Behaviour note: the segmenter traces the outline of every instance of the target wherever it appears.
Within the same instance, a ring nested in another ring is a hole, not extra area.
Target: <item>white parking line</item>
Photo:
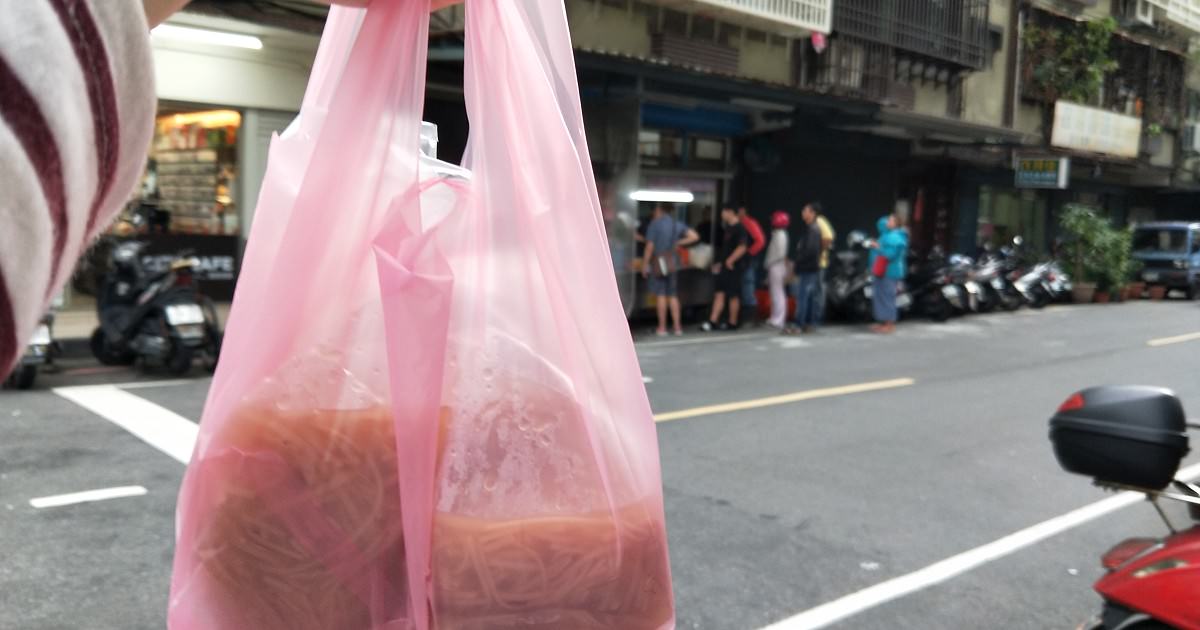
[[[197,379],[175,379],[173,380],[143,381],[137,381],[131,382],[110,384],[113,386],[124,390],[167,387],[189,385],[197,383]]]
[[[1147,345],[1151,347],[1156,347],[1192,341],[1200,340],[1200,332],[1154,339],[1147,341]]]
[[[880,583],[811,609],[767,627],[762,630],[813,630],[827,626],[888,602],[949,580],[966,572],[1101,517],[1144,500],[1144,495],[1133,492],[1123,492],[1037,524],[994,541],[948,558],[918,570]],[[1200,463],[1178,471],[1177,479],[1190,480],[1200,476]]]
[[[63,506],[87,502],[92,502],[146,495],[148,490],[144,487],[140,486],[123,486],[50,496],[31,499],[29,502],[32,507],[39,509]]]
[[[696,333],[692,336],[681,339],[665,341],[644,341],[635,343],[635,349],[646,349],[696,345],[756,340],[773,338],[778,336],[778,332],[766,333],[733,334],[725,333]]]
[[[54,393],[81,406],[119,426],[154,447],[183,463],[189,462],[198,434],[198,425],[167,409],[112,385],[54,388]]]
[[[809,390],[751,400],[717,404],[671,412],[656,414],[653,419],[659,423],[683,419],[748,410],[794,403],[815,399],[871,392],[888,389],[913,386],[917,381],[910,378],[898,378],[887,380]]]

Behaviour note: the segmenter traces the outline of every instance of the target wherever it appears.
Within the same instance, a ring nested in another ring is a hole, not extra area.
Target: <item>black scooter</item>
[[[925,260],[914,260],[909,263],[911,271],[905,282],[910,289],[914,310],[936,322],[944,322],[952,316],[965,310],[962,298],[948,267],[944,253],[938,248],[934,248]]]
[[[837,252],[835,258],[836,262],[829,281],[828,302],[829,310],[839,318],[855,322],[868,321],[871,316],[871,280],[867,264],[867,258],[865,246],[867,239],[865,234],[859,231],[853,231],[847,237],[848,250]]]
[[[129,365],[142,358],[144,366],[154,363],[162,365],[171,375],[182,375],[189,371],[196,355],[202,355],[206,368],[214,370],[219,356],[222,335],[215,306],[211,299],[198,293],[193,272],[197,260],[189,257],[175,258],[166,272],[151,275],[146,272],[141,257],[145,243],[130,241],[117,244],[110,253],[109,268],[99,285],[97,308],[100,325],[91,336],[91,349],[94,356],[104,365]]]

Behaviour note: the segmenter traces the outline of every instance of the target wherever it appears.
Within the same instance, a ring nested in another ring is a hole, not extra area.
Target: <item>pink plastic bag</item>
[[[333,9],[297,126],[274,141],[225,343],[180,499],[168,626],[175,630],[418,630],[587,629],[656,630],[675,627],[655,429],[612,271],[584,133],[566,16],[561,2],[542,0],[467,0],[465,95],[472,128],[465,177],[422,175],[418,153],[429,1],[376,0],[369,10]]]

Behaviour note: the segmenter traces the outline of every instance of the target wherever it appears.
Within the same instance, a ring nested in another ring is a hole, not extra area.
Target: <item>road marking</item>
[[[750,334],[696,333],[694,337],[676,340],[655,342],[640,342],[634,344],[637,349],[646,349],[694,345],[756,340],[776,337],[779,333]]]
[[[138,381],[123,383],[111,384],[113,386],[123,390],[153,388],[178,386],[194,384],[198,382],[196,379],[176,379],[172,380],[146,381]]]
[[[58,507],[80,503],[101,501],[122,498],[147,495],[147,488],[140,486],[123,486],[50,496],[31,499],[29,502],[32,507],[39,509]]]
[[[1154,339],[1147,341],[1147,345],[1151,347],[1156,347],[1180,343],[1198,340],[1200,340],[1200,332]]]
[[[184,464],[189,461],[198,433],[198,425],[169,410],[112,385],[55,388],[54,393],[108,420]]]
[[[978,567],[1131,505],[1145,500],[1145,496],[1135,492],[1123,492],[1042,522],[999,539],[943,560],[918,570],[880,583],[811,609],[767,627],[762,630],[813,630],[827,626],[888,602],[949,580]],[[1200,475],[1200,463],[1178,471],[1177,478],[1188,481]]]
[[[810,343],[802,339],[791,337],[778,337],[771,340],[782,349],[795,349],[809,346]]]
[[[649,376],[643,376],[642,379],[645,384],[649,384],[654,382],[653,378]]]
[[[911,386],[915,384],[915,380],[910,378],[894,379],[803,391],[794,393],[751,400],[719,404],[659,414],[655,415],[655,422],[665,422],[682,419],[733,412],[792,403],[815,399],[848,395]]]

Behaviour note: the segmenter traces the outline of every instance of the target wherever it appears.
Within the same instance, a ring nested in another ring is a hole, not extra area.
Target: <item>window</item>
[[[667,9],[663,15],[662,26],[662,32],[675,35],[686,36],[687,30],[687,22],[688,18],[686,14],[678,11]]]
[[[692,156],[696,161],[718,163],[723,165],[726,157],[726,142],[720,139],[702,138],[694,138],[692,142]]]
[[[699,40],[712,41],[716,38],[717,23],[714,19],[701,16],[693,16],[692,21],[692,37]]]
[[[683,150],[683,139],[678,133],[670,131],[642,130],[639,134],[639,156],[642,164],[648,166],[676,166],[680,164]]]
[[[742,37],[743,31],[741,27],[734,25],[721,22],[719,32],[718,43],[727,46],[732,46],[738,43]]]
[[[1179,253],[1187,251],[1188,231],[1184,229],[1140,228],[1135,231],[1133,238],[1133,252],[1171,252]]]

